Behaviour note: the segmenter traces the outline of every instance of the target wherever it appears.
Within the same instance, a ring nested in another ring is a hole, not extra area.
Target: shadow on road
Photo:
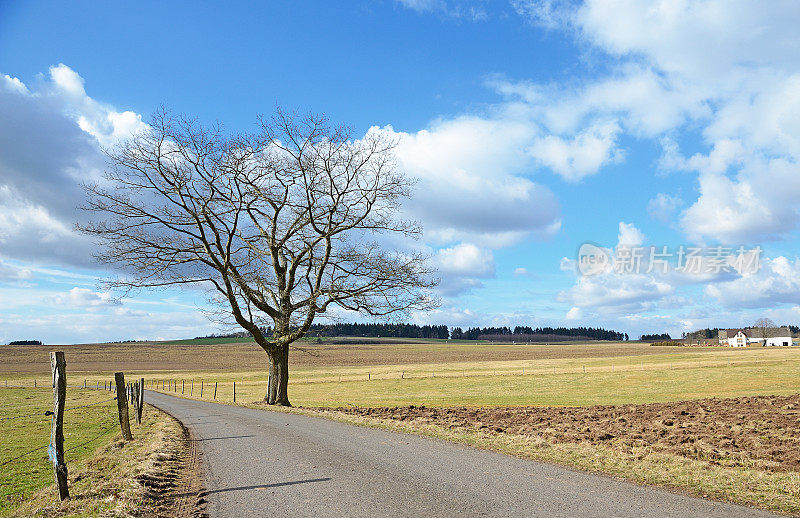
[[[256,435],[234,435],[230,436],[210,437],[206,438],[190,439],[189,442],[200,442],[217,440],[234,439],[245,438],[249,438],[256,437]]]
[[[309,479],[276,483],[259,485],[244,486],[220,489],[203,492],[200,496],[204,496],[209,494],[220,493],[235,491],[267,489],[301,484],[328,481],[332,479],[329,477],[325,477],[323,478]]]

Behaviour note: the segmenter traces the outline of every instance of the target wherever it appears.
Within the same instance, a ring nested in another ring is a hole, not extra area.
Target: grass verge
[[[65,414],[65,454],[69,475],[70,500],[59,502],[46,447],[49,442],[50,417],[38,416],[0,421],[0,433],[4,439],[0,451],[0,462],[6,462],[43,443],[45,448],[5,464],[0,476],[0,516],[169,516],[173,514],[169,507],[174,502],[165,500],[159,491],[154,491],[149,481],[175,469],[181,459],[178,452],[185,444],[182,427],[172,418],[150,406],[145,407],[142,425],[133,424],[134,442],[122,443],[120,435],[115,401],[105,401],[114,396],[104,391],[68,389],[68,402]],[[4,417],[20,416],[44,410],[52,400],[52,390],[3,389],[0,394],[3,404],[0,414]],[[76,408],[81,405],[98,403],[88,407]]]

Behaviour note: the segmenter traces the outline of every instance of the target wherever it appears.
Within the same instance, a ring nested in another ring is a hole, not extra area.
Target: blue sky
[[[277,106],[320,112],[353,126],[357,136],[373,128],[399,140],[398,163],[419,185],[406,209],[425,225],[424,242],[440,272],[442,307],[433,313],[410,315],[409,320],[454,325],[584,325],[610,327],[636,336],[644,332],[682,332],[708,326],[744,326],[765,315],[780,323],[800,323],[800,261],[796,244],[800,204],[800,106],[799,9],[795,2],[625,2],[390,0],[339,3],[325,2],[212,3],[0,2],[0,342],[31,337],[52,343],[195,336],[218,330],[203,312],[205,297],[195,292],[136,293],[121,299],[97,283],[111,273],[90,262],[93,244],[72,230],[82,198],[79,182],[96,178],[105,166],[100,151],[139,128],[161,104],[237,132],[253,129],[257,114],[268,114]],[[576,265],[579,247],[589,241],[614,256],[627,247],[762,247],[758,271],[680,271],[674,263],[667,272],[625,273],[610,269],[586,277]]]

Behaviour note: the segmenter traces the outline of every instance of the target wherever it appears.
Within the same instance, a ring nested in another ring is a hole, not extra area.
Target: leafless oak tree
[[[777,336],[777,332],[778,330],[775,322],[768,318],[760,318],[754,323],[754,328],[760,332],[760,338],[765,340],[765,345],[767,339]]]
[[[190,119],[174,117],[164,109],[153,116],[149,128],[107,152],[112,165],[102,182],[88,185],[86,210],[96,213],[94,221],[77,227],[99,239],[101,245],[97,258],[123,271],[112,286],[127,289],[194,285],[208,289],[236,323],[250,333],[269,358],[270,381],[265,399],[271,404],[288,405],[288,347],[305,334],[316,317],[334,306],[377,317],[388,318],[434,307],[437,302],[430,294],[435,282],[424,254],[382,245],[395,236],[417,238],[422,231],[417,223],[399,218],[400,202],[410,194],[411,183],[396,167],[393,157],[394,144],[375,132],[354,140],[349,129],[331,124],[324,116],[298,115],[278,110],[272,118],[260,119],[257,133],[227,137],[219,127],[207,128]],[[268,324],[275,330],[269,336],[264,331]]]

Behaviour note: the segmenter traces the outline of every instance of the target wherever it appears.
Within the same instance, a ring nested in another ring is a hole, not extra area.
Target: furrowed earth
[[[477,408],[461,407],[433,408],[421,406],[370,408],[339,407],[331,410],[346,414],[408,422],[412,424],[435,424],[451,429],[467,429],[499,434],[538,437],[550,443],[576,443],[603,444],[629,450],[639,447],[728,467],[745,467],[771,471],[800,471],[800,395],[711,399],[635,405],[576,407],[489,407]]]

